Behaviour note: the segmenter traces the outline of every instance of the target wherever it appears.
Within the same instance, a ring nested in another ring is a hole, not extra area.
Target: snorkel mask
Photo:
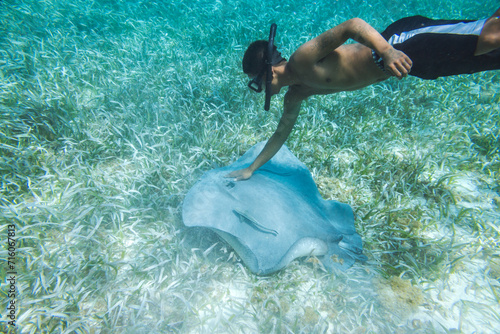
[[[265,103],[264,108],[267,112],[270,107],[271,94],[272,72],[272,66],[277,64],[284,60],[285,60],[278,51],[274,51],[274,38],[276,34],[277,25],[274,23],[271,24],[269,39],[268,41],[267,50],[266,65],[257,76],[250,81],[248,85],[249,88],[259,93],[262,91],[262,80],[265,73],[266,75],[265,98]]]

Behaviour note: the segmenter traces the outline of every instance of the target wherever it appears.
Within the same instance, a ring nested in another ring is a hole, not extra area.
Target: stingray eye
[[[226,183],[226,187],[229,189],[232,189],[235,185],[235,183],[231,181],[229,181]]]

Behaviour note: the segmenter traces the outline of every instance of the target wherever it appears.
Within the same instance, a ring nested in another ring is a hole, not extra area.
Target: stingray
[[[231,172],[249,166],[261,151],[266,142],[261,142],[250,149],[239,159],[231,165],[206,172],[201,178],[188,192],[183,202],[182,215],[184,224],[188,227],[203,227],[214,231],[234,249],[251,272],[260,275],[267,275],[283,268],[296,258],[315,255],[329,272],[337,269],[346,270],[357,260],[363,262],[368,258],[362,253],[362,239],[355,231],[353,211],[350,206],[333,200],[323,200],[307,167],[294,156],[287,147],[283,146],[273,158],[253,174],[250,179],[236,182],[224,176]]]

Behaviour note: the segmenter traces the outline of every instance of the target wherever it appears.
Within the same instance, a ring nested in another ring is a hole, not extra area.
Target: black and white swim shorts
[[[481,56],[474,56],[478,38],[487,19],[477,21],[463,20],[435,20],[420,16],[413,16],[398,20],[390,25],[381,34],[393,47],[405,53],[412,60],[413,65],[409,74],[424,79],[435,79],[439,77],[461,74],[467,74],[489,70],[500,69],[500,49],[495,50]],[[384,69],[383,59],[372,50],[374,61],[380,68]]]

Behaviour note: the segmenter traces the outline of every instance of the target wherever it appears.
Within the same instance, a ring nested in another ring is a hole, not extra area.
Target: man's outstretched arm
[[[255,171],[271,159],[279,150],[285,142],[292,130],[298,116],[300,110],[301,104],[305,97],[294,93],[293,87],[290,88],[285,95],[284,100],[284,111],[277,128],[273,135],[272,135],[261,152],[250,166],[244,169],[234,171],[225,177],[233,178],[237,181],[249,179]]]

